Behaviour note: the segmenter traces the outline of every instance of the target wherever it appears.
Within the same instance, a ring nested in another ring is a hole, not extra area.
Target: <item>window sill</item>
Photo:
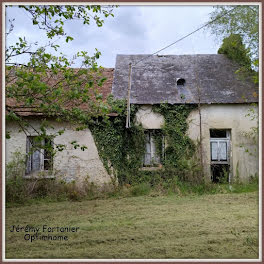
[[[155,166],[157,167],[143,167],[138,170],[145,171],[154,171],[162,169],[162,165],[157,166],[159,167]]]
[[[56,177],[51,173],[53,172],[47,171],[37,171],[35,172],[34,172],[24,175],[23,178],[28,179],[51,179]]]
[[[230,164],[230,162],[228,161],[211,161],[211,165],[217,164],[215,165],[220,164]]]

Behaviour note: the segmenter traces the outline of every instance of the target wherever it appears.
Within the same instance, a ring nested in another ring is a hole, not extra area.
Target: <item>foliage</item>
[[[82,185],[77,185],[74,181],[67,183],[59,178],[49,178],[41,177],[41,175],[37,178],[25,178],[25,171],[26,157],[18,151],[12,154],[11,160],[6,166],[6,186],[5,188],[6,202],[8,206],[12,205],[29,203],[33,199],[35,200],[44,199],[52,201],[61,201],[63,200],[78,201],[87,197],[92,198],[98,196],[98,187],[92,183],[84,181]]]
[[[6,200],[8,202],[24,202],[26,199],[26,190],[23,177],[25,172],[25,156],[21,154],[21,153],[17,151],[18,152],[14,152],[12,157],[12,161],[10,162],[6,165],[6,174],[5,172],[6,180],[6,184],[5,188]]]
[[[111,119],[96,121],[90,127],[96,143],[99,154],[108,173],[112,174],[115,183],[117,179],[120,184],[138,184],[146,182],[153,186],[160,183],[161,180],[166,180],[170,178],[177,177],[184,181],[188,180],[194,183],[200,180],[196,177],[199,171],[197,162],[193,158],[195,151],[195,145],[186,134],[188,126],[187,121],[188,114],[197,106],[183,105],[170,105],[165,103],[158,106],[153,106],[154,111],[163,115],[165,119],[165,124],[161,131],[155,134],[154,139],[159,156],[162,156],[162,142],[164,135],[166,143],[163,164],[163,168],[157,171],[142,171],[141,168],[143,164],[143,156],[145,152],[145,139],[144,130],[141,126],[137,125],[133,121],[130,129],[125,128],[126,120],[126,101],[113,100],[111,96],[108,102],[112,109],[118,113],[118,116]],[[139,106],[131,105],[131,120],[135,121],[135,114]]]
[[[18,152],[13,155],[13,159],[6,167],[6,188],[5,190],[7,207],[11,207],[35,203],[42,201],[48,202],[65,201],[74,201],[112,198],[136,196],[143,196],[147,195],[152,196],[175,195],[180,196],[212,194],[223,193],[244,193],[258,191],[258,179],[257,175],[251,177],[249,183],[235,183],[231,185],[227,184],[215,184],[196,181],[188,181],[181,179],[175,171],[167,169],[158,171],[138,171],[134,177],[126,178],[126,180],[131,180],[132,184],[123,184],[115,187],[114,189],[112,185],[105,185],[99,188],[97,185],[86,180],[82,184],[78,184],[74,181],[67,183],[59,178],[33,178],[29,179],[24,177],[25,167],[25,157]]]
[[[165,103],[158,106],[154,106],[153,109],[154,111],[163,115],[165,120],[165,124],[162,128],[162,132],[165,137],[165,151],[164,155],[165,157],[163,163],[165,171],[165,174],[169,174],[173,176],[177,175],[178,178],[183,181],[188,181],[194,184],[202,180],[200,164],[198,160],[197,147],[192,140],[188,137],[187,133],[188,125],[187,119],[191,111],[197,107],[196,105],[172,105]]]
[[[49,127],[48,117],[54,117],[59,121],[67,121],[79,125],[79,128],[84,128],[86,123],[92,117],[100,115],[103,116],[107,113],[107,107],[104,103],[97,87],[100,87],[106,79],[103,75],[100,67],[98,67],[97,60],[101,54],[96,48],[95,54],[91,56],[85,51],[78,51],[72,60],[60,52],[60,46],[52,42],[42,46],[37,43],[29,43],[25,36],[19,36],[16,42],[6,46],[5,54],[6,74],[6,92],[7,104],[6,108],[7,112],[6,119],[15,121],[26,135],[31,135],[32,128],[39,137],[45,139],[48,125]],[[22,9],[31,17],[32,25],[39,28],[40,33],[42,31],[46,32],[48,38],[52,40],[56,37],[63,38],[66,43],[74,39],[66,32],[64,27],[66,21],[76,20],[80,20],[83,24],[88,25],[94,20],[99,28],[103,25],[104,19],[113,15],[113,6],[87,5],[70,6],[56,5],[33,5],[23,6],[21,5],[17,7]],[[30,112],[37,115],[40,114],[44,117],[44,122],[42,122],[40,131],[33,127],[22,114]],[[14,29],[14,19],[10,19],[6,35],[7,40]],[[73,69],[72,66],[77,59],[82,60],[81,65],[78,69]],[[16,62],[18,58],[23,58],[20,64]],[[61,145],[58,150],[63,150],[65,146]],[[6,9],[15,8],[8,6]],[[9,132],[6,137],[10,137]],[[55,133],[53,137],[58,136]]]
[[[113,112],[117,112],[118,116],[112,118],[96,120],[89,125],[96,143],[99,154],[108,173],[113,176],[113,183],[115,183],[118,178],[119,184],[128,183],[132,183],[134,174],[136,176],[138,168],[142,166],[142,159],[145,148],[144,144],[145,140],[143,129],[139,126],[132,124],[131,128],[127,129],[126,126],[126,100],[113,100],[113,96],[109,96],[108,102]],[[137,106],[131,104],[131,119],[133,119],[137,110]]]
[[[64,26],[65,21],[76,19],[82,20],[83,24],[89,25],[92,19],[95,21],[98,27],[100,27],[103,25],[104,21],[101,16],[102,15],[106,18],[109,16],[113,16],[113,6],[103,7],[99,5],[65,5],[67,6],[59,5],[53,5],[49,6],[35,5],[24,6],[20,5],[19,7],[24,9],[31,17],[33,25],[37,25],[41,29],[45,30],[49,38],[53,38],[54,36],[61,35],[65,36],[67,42],[73,39],[72,37],[65,33],[63,26]]]
[[[151,186],[147,183],[142,183],[137,185],[136,185],[132,187],[130,191],[133,197],[134,196],[140,196],[149,194],[151,190]]]
[[[228,37],[224,38],[222,45],[219,49],[218,52],[220,54],[226,54],[228,58],[236,62],[241,66],[246,67],[246,69],[251,69],[251,63],[249,55],[249,48],[246,49],[244,44],[242,42],[242,37],[238,34],[232,34]]]
[[[208,25],[210,30],[213,34],[221,39],[228,37],[232,34],[239,34],[242,38],[244,43],[249,50],[250,57],[253,63],[257,61],[259,56],[259,5],[238,5],[234,6],[230,5],[221,5],[219,6],[214,6],[214,11],[210,15],[210,21],[215,21]],[[225,13],[230,12],[227,14]],[[219,18],[216,20],[214,19]]]
[[[238,34],[231,34],[230,36],[225,38],[221,46],[218,51],[218,54],[224,54],[230,59],[236,62],[240,67],[238,71],[235,73],[239,73],[239,76],[243,78],[247,77],[251,77],[254,82],[258,82],[258,72],[252,70],[251,61],[249,53],[250,52],[249,48],[245,48],[245,46],[242,42],[242,37]]]

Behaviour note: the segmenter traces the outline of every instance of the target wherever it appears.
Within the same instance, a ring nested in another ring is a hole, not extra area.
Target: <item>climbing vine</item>
[[[125,183],[132,184],[144,181],[153,181],[153,175],[159,175],[160,178],[171,177],[176,175],[184,179],[182,176],[186,170],[190,168],[189,160],[193,157],[195,150],[195,145],[186,134],[188,127],[187,119],[190,113],[197,106],[191,105],[171,105],[166,103],[153,106],[153,111],[159,113],[164,116],[165,122],[164,126],[154,134],[154,141],[156,146],[156,150],[161,158],[162,168],[153,172],[141,170],[143,162],[143,158],[145,151],[146,137],[144,133],[144,129],[139,125],[135,124],[135,116],[139,106],[135,105],[131,105],[131,128],[126,128],[126,100],[114,100],[113,97],[109,97],[108,102],[111,108],[111,112],[118,114],[116,116],[107,118],[102,120],[95,120],[90,124],[90,128],[94,137],[98,150],[99,154],[108,173],[113,176],[114,182],[117,178],[120,185]]]
[[[144,131],[141,127],[136,125],[132,122],[131,126],[128,130],[126,127],[126,100],[115,100],[110,96],[108,99],[108,104],[110,105],[111,111],[117,114],[117,116],[105,118],[102,120],[95,120],[90,126],[99,154],[108,173],[113,176],[114,182],[117,178],[120,184],[133,182],[133,175],[136,175],[137,170],[142,166],[142,158],[144,154],[145,140]],[[131,120],[134,120],[138,107],[134,105],[131,105]]]
[[[182,159],[182,157],[189,158],[194,154],[195,146],[191,140],[186,134],[188,127],[187,119],[191,111],[197,107],[194,105],[173,105],[165,103],[166,104],[162,104],[153,106],[153,111],[159,113],[165,118],[165,123],[162,128],[162,132],[165,137],[166,141],[165,155],[164,164],[165,167],[173,167],[175,168],[180,166],[180,162]]]

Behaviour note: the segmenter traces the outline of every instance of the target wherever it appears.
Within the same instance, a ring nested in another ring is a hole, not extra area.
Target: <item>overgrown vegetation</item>
[[[136,176],[138,171],[142,164],[142,158],[145,150],[144,145],[145,140],[144,135],[144,130],[139,126],[132,124],[130,129],[126,129],[126,102],[123,100],[113,100],[113,96],[109,96],[108,101],[112,111],[118,114],[118,116],[111,118],[105,118],[101,120],[97,120],[89,125],[96,143],[99,154],[105,167],[110,175],[112,175],[114,184],[117,180],[121,184],[128,183],[130,184],[134,182],[134,176]],[[134,119],[138,106],[134,105],[131,105],[131,119]]]
[[[204,182],[200,162],[197,153],[197,147],[186,134],[188,127],[187,119],[189,114],[196,106],[184,105],[175,105],[163,104],[153,107],[153,111],[163,115],[165,120],[165,124],[159,132],[155,134],[155,143],[158,154],[162,156],[162,166],[156,170],[142,170],[142,164],[145,151],[145,141],[146,139],[143,128],[135,123],[135,115],[138,110],[138,106],[131,105],[131,120],[133,120],[131,128],[127,129],[125,126],[126,120],[126,102],[122,100],[114,100],[109,96],[108,103],[111,107],[112,112],[117,113],[117,116],[99,119],[94,119],[89,125],[94,137],[98,150],[100,156],[109,174],[112,175],[113,183],[102,187],[97,186],[87,180],[80,184],[74,182],[68,183],[58,177],[50,179],[43,178],[35,179],[24,179],[26,157],[18,153],[14,153],[13,161],[6,165],[6,201],[8,205],[22,204],[30,202],[33,199],[43,199],[51,201],[60,201],[64,200],[79,201],[83,199],[91,199],[113,197],[135,196],[148,195],[152,196],[174,194],[178,195],[195,194],[206,194],[237,192],[245,192],[258,190],[258,182],[256,177],[252,178],[249,184],[244,184],[237,182],[231,186],[227,184],[213,184]],[[165,137],[165,149],[161,148],[161,144]]]
[[[250,49],[245,47],[245,46],[242,41],[242,37],[238,34],[231,34],[230,36],[223,39],[223,42],[221,46],[218,50],[218,54],[225,54],[228,58],[237,63],[240,67],[236,72],[240,78],[244,79],[247,78],[251,78],[254,83],[258,83],[258,72],[252,69],[253,66],[255,70],[258,65],[258,60],[252,62],[250,56]]]
[[[183,181],[188,181],[196,184],[201,181],[199,163],[195,158],[195,145],[186,134],[188,127],[187,118],[189,114],[196,106],[192,105],[171,105],[166,103],[153,106],[153,111],[164,115],[165,123],[159,132],[155,133],[155,143],[158,154],[161,158],[162,164],[162,168],[157,171],[144,171],[139,169],[142,167],[145,148],[145,142],[146,138],[143,128],[135,122],[135,115],[139,107],[135,105],[131,105],[131,115],[132,125],[128,130],[126,127],[126,102],[121,100],[114,101],[111,96],[108,101],[112,108],[112,111],[118,113],[117,117],[97,121],[90,125],[98,150],[100,156],[107,170],[113,177],[115,183],[117,179],[120,184],[136,184],[146,182],[153,186],[159,184],[163,181],[171,180],[175,177]],[[163,151],[162,144],[163,138],[165,138],[165,146]]]
[[[16,37],[14,42],[10,36],[14,35],[16,24],[15,17],[7,21],[5,37],[6,37],[5,60],[6,70],[5,74],[6,96],[6,120],[14,121],[27,136],[37,133],[38,138],[44,140],[50,124],[47,119],[42,119],[40,125],[40,130],[31,123],[28,120],[23,113],[32,113],[37,115],[41,113],[43,117],[49,117],[54,118],[58,121],[62,120],[83,126],[94,116],[102,116],[106,114],[107,108],[103,101],[102,94],[97,90],[106,79],[98,65],[97,61],[102,54],[96,49],[94,55],[89,55],[87,51],[79,51],[71,58],[61,52],[61,48],[56,42],[60,39],[64,40],[64,46],[69,42],[73,41],[73,37],[67,31],[66,23],[75,20],[84,25],[89,26],[93,21],[99,27],[103,26],[104,20],[114,16],[113,13],[114,6],[86,5],[26,5],[6,6],[7,13],[13,9],[17,11],[22,10],[32,22],[32,28],[39,28],[40,39],[47,40],[46,44],[37,41],[32,43],[27,38],[32,36],[21,35]],[[65,145],[55,146],[54,150],[62,151],[66,146]],[[73,68],[76,61],[79,65],[79,68]],[[6,138],[10,137],[9,131],[6,131]],[[63,129],[58,133],[62,134],[65,130]],[[55,132],[52,137],[59,136]],[[84,146],[79,146],[76,144],[74,145],[84,149]]]
[[[125,183],[118,185],[106,184],[103,186],[98,186],[86,180],[81,185],[73,181],[68,183],[58,178],[53,178],[49,179],[45,178],[24,178],[25,168],[25,157],[19,153],[14,153],[13,161],[6,165],[6,187],[5,191],[6,197],[6,207],[20,206],[26,204],[30,204],[38,202],[75,201],[112,198],[140,196],[147,196],[151,197],[169,195],[183,196],[188,195],[216,194],[219,193],[240,193],[258,191],[258,177],[251,177],[248,184],[237,183],[232,185],[224,184],[218,184],[206,183],[194,184],[191,182],[181,180],[176,174],[173,178],[173,171],[163,170],[163,174],[159,171],[147,171],[141,172],[142,178],[138,178],[138,181],[131,184]]]

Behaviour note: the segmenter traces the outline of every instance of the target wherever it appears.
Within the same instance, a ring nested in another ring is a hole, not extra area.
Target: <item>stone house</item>
[[[253,127],[258,126],[258,120],[252,119],[248,112],[253,109],[258,114],[258,89],[252,82],[239,76],[236,72],[238,66],[223,55],[171,55],[167,56],[129,55],[117,55],[115,69],[104,69],[108,79],[101,89],[104,97],[112,93],[114,98],[128,100],[128,105],[135,104],[140,106],[134,122],[142,125],[146,134],[146,151],[142,161],[142,166],[147,168],[156,167],[162,161],[156,151],[152,133],[161,129],[164,124],[164,116],[153,111],[153,105],[158,105],[162,103],[177,104],[191,104],[200,106],[192,111],[188,118],[188,135],[194,142],[200,142],[203,155],[203,172],[207,180],[217,181],[223,171],[228,171],[230,181],[239,175],[240,180],[246,181],[251,176],[258,174],[258,147],[248,135]],[[66,150],[57,154],[53,161],[53,171],[61,175],[67,180],[82,180],[87,177],[91,181],[100,185],[111,181],[111,177],[107,172],[101,161],[92,135],[89,129],[76,132],[71,124],[53,122],[53,131],[66,127],[64,134],[55,138],[56,143],[62,143],[67,145]],[[19,130],[17,124],[13,122],[8,122],[5,129],[11,131],[11,138],[6,141],[6,163],[11,162],[13,152],[17,150],[26,154],[30,148],[27,135]],[[44,171],[48,158],[38,153],[32,156],[30,165],[25,173],[25,177],[31,177],[40,171]],[[84,151],[74,148],[69,143],[69,138],[87,145],[88,149]],[[39,122],[38,117],[29,113],[22,113],[37,127]],[[30,136],[35,135],[33,130]]]

